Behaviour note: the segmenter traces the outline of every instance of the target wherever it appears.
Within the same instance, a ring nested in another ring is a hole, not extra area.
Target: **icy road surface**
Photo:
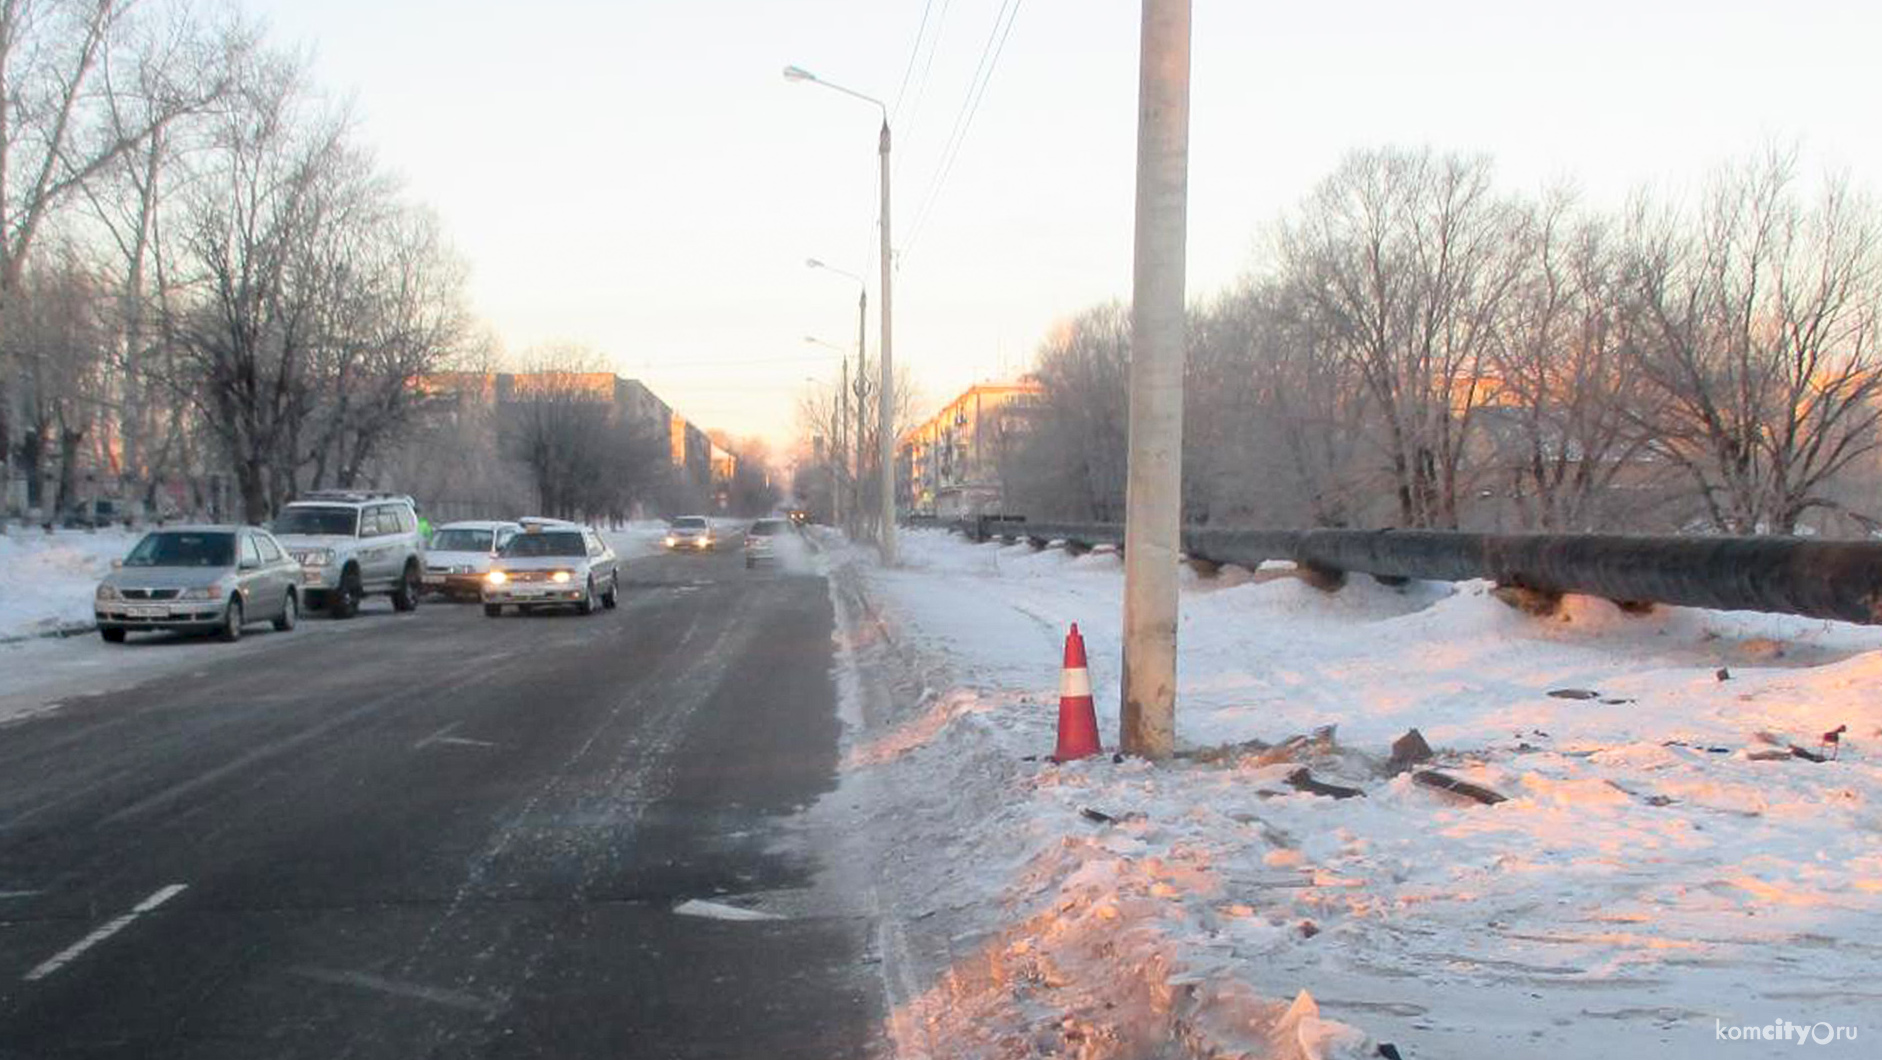
[[[350,623],[308,617],[293,634],[257,631],[236,646],[152,636],[112,649],[91,638],[0,647],[0,814],[0,1057],[795,1057],[869,1056],[881,1038],[881,978],[865,908],[818,885],[821,839],[800,824],[801,810],[834,785],[839,756],[829,592],[808,568],[747,572],[736,552],[632,561],[618,612],[486,619],[478,608],[427,602],[415,615],[395,615],[381,598]]]

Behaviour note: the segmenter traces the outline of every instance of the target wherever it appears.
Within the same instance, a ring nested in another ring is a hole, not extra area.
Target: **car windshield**
[[[178,567],[209,568],[234,566],[234,534],[225,532],[190,532],[168,531],[149,533],[134,548],[124,562],[126,567]]]
[[[503,550],[502,555],[508,557],[525,557],[578,556],[587,555],[582,533],[567,531],[544,532],[520,534],[510,540]]]
[[[488,552],[492,547],[495,531],[463,528],[453,529],[446,528],[436,532],[429,545],[430,549],[438,551],[469,551]]]
[[[770,519],[755,521],[748,532],[753,536],[774,536],[782,531],[782,521]]]
[[[359,509],[337,506],[290,506],[282,511],[271,529],[277,534],[335,535],[353,536],[356,531]]]
[[[677,530],[702,530],[707,529],[707,521],[702,517],[682,517],[674,520],[671,526]]]

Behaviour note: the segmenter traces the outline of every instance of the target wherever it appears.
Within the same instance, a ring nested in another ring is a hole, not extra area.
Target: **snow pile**
[[[906,534],[901,568],[883,571],[854,553],[834,554],[833,574],[860,579],[866,630],[847,654],[861,667],[901,666],[886,707],[858,734],[847,758],[852,774],[892,788],[885,821],[905,836],[883,876],[928,978],[896,1011],[900,1043],[953,1043],[961,1056],[1363,1056],[1389,1041],[1405,1056],[1716,1054],[1715,1027],[1821,1022],[1878,1033],[1873,981],[1882,908],[1882,630],[1786,617],[1667,609],[1632,617],[1604,601],[1575,598],[1554,618],[1528,617],[1493,599],[1486,585],[1382,587],[1361,576],[1331,596],[1273,572],[1190,582],[1183,598],[1179,720],[1183,757],[1170,764],[1026,761],[1051,751],[1064,629],[1078,621],[1089,645],[1102,732],[1115,734],[1121,580],[1116,556],[969,544],[936,531]],[[1493,806],[1435,789],[1414,776],[1427,768],[1507,797]],[[1426,763],[1389,762],[1391,742],[1416,727],[1436,752]],[[1813,762],[1823,735],[1846,725],[1837,761]],[[1745,1055],[1775,1055],[1795,1044],[1738,1042]],[[1316,784],[1356,790],[1361,798],[1312,794]],[[1813,1055],[1860,1055],[1847,1040]]]
[[[113,529],[96,531],[58,531],[48,534],[37,528],[0,532],[0,641],[28,637],[92,622],[93,600],[98,581],[111,569],[111,562],[126,555],[142,533]]]

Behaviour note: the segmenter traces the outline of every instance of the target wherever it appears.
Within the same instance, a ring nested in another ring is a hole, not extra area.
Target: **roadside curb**
[[[97,624],[88,622],[62,625],[55,628],[31,633],[0,636],[0,645],[8,645],[28,642],[33,640],[64,639],[91,634],[97,631]]]

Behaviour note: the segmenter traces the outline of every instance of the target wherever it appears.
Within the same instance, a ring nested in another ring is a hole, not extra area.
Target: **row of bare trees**
[[[791,494],[822,521],[840,512],[844,526],[853,534],[873,535],[880,518],[880,374],[864,353],[842,383],[830,382],[809,387],[800,397],[797,414],[800,436],[810,441],[809,451],[797,463]],[[893,436],[899,439],[915,426],[919,397],[905,363],[896,367],[891,411]]]
[[[1186,385],[1185,502],[1191,521],[1242,524],[1574,530],[1849,531],[1869,528],[1878,498],[1877,419],[1882,415],[1882,213],[1843,179],[1802,180],[1792,155],[1777,150],[1720,171],[1691,204],[1640,195],[1616,212],[1590,209],[1562,190],[1530,198],[1498,191],[1485,158],[1389,149],[1354,153],[1275,229],[1271,252],[1245,281],[1193,309]],[[1129,346],[1128,313],[1110,304],[1087,311],[1042,346],[1035,371],[1045,390],[1003,459],[1010,509],[1064,518],[1113,519],[1122,511]]]
[[[156,508],[160,483],[226,478],[234,513],[258,522],[298,488],[369,485],[416,422],[417,378],[480,350],[463,299],[464,271],[432,215],[410,201],[358,141],[346,110],[323,97],[298,59],[269,47],[254,28],[189,0],[0,0],[0,435],[9,450],[0,461],[0,511],[29,507],[60,513],[75,501],[79,468]],[[54,495],[44,497],[48,468],[57,468]]]

